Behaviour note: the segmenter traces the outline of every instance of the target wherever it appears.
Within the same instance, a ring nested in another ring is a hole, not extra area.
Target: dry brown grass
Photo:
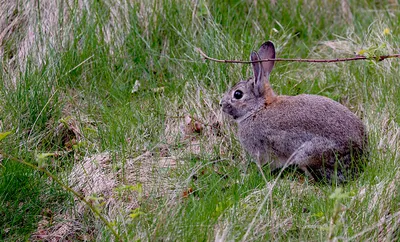
[[[85,0],[66,0],[60,1],[46,0],[36,1],[24,0],[20,1],[8,0],[0,0],[0,56],[5,68],[4,71],[8,72],[10,76],[15,76],[20,71],[25,70],[28,57],[35,63],[42,64],[49,52],[50,48],[60,51],[67,47],[69,43],[77,37],[72,30],[76,20],[79,22],[84,11],[88,14],[88,18],[92,19],[96,18],[95,13],[89,1]],[[112,47],[117,47],[123,43],[125,30],[130,28],[128,16],[128,10],[132,8],[132,1],[105,1],[104,3],[109,12],[109,20],[97,30],[104,33],[105,40]],[[13,78],[13,83],[9,83],[15,85],[16,78]],[[114,48],[110,48],[111,54]]]

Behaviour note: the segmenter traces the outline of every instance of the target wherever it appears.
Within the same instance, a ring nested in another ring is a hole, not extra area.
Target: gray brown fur
[[[274,62],[253,63],[254,77],[246,81],[241,81],[225,94],[221,102],[222,110],[234,118],[238,124],[238,136],[242,145],[257,161],[261,165],[269,164],[272,169],[291,165],[295,165],[317,180],[325,179],[329,182],[335,180],[343,182],[356,175],[362,167],[361,161],[367,147],[367,135],[362,121],[346,107],[326,97],[314,95],[282,96],[275,95],[269,83],[268,77],[273,67]],[[272,43],[268,41],[262,45],[258,53],[252,52],[251,60],[275,58],[275,49]],[[241,91],[244,95],[238,99],[233,96],[236,91]]]

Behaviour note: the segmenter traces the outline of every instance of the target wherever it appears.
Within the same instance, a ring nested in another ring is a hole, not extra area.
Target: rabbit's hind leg
[[[288,159],[284,165],[284,168],[290,165],[295,165],[305,172],[306,175],[316,180],[327,179],[329,183],[335,176],[335,164],[336,159],[335,155],[334,150],[337,150],[337,146],[335,142],[326,138],[322,137],[315,137],[310,140],[303,143]],[[336,173],[336,178],[339,180],[343,180],[344,178],[340,171]]]

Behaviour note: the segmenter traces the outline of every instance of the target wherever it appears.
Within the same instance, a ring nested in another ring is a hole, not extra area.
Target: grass
[[[98,217],[78,199],[40,172],[5,158],[11,156],[43,166],[85,197],[110,222],[123,240],[176,240],[180,241],[229,240],[309,240],[313,241],[338,240],[398,240],[400,172],[398,168],[400,85],[398,81],[399,61],[395,59],[377,63],[372,61],[327,64],[277,63],[270,79],[276,93],[287,95],[309,93],[327,96],[344,104],[362,118],[369,132],[370,158],[361,178],[339,187],[312,183],[304,176],[294,171],[288,171],[281,177],[264,167],[268,182],[264,182],[251,158],[243,152],[235,134],[235,125],[223,116],[218,104],[224,92],[237,81],[252,74],[250,66],[203,62],[194,47],[199,47],[210,56],[222,59],[248,59],[251,51],[267,40],[272,40],[277,47],[278,56],[284,58],[327,58],[351,56],[361,50],[382,54],[397,53],[399,49],[399,7],[397,1],[350,1],[348,9],[333,1],[278,1],[275,5],[268,1],[186,1],[174,0],[152,1],[58,1],[41,0],[30,6],[28,1],[5,1],[0,13],[0,133],[12,131],[11,135],[0,141],[0,240],[12,241],[25,239],[42,240],[57,238],[68,240],[112,240],[112,233]],[[191,122],[199,122],[201,134],[192,134]]]

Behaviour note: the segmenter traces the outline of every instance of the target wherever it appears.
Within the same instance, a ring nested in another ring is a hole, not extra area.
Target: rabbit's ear
[[[260,59],[275,59],[275,49],[274,44],[270,41],[268,41],[261,45],[261,46],[258,52]],[[264,72],[268,79],[268,77],[274,66],[274,62],[276,61],[269,61],[267,62],[262,62],[262,68]]]
[[[252,63],[253,67],[254,75],[254,83],[253,87],[254,93],[257,97],[264,97],[266,105],[270,104],[276,100],[276,96],[271,87],[269,83],[269,75],[272,70],[274,66],[274,61],[269,61],[265,62],[260,62]],[[275,59],[275,49],[273,43],[268,41],[261,46],[258,52],[251,52],[251,61],[257,61],[263,59]]]
[[[264,72],[263,67],[261,62],[255,62],[257,63],[252,63],[254,75],[254,92],[256,96],[261,96],[264,92],[264,82],[263,84]],[[260,60],[259,54],[253,51],[250,57],[251,61],[256,61]]]

